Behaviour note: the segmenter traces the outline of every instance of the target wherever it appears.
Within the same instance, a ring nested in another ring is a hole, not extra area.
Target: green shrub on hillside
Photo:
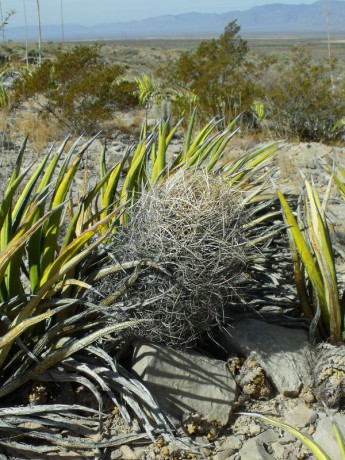
[[[126,69],[119,65],[106,63],[100,56],[98,46],[76,46],[70,51],[58,51],[55,61],[46,61],[39,67],[24,73],[22,78],[18,80],[14,88],[14,98],[17,102],[29,100],[33,100],[40,106],[42,116],[52,115],[58,118],[60,122],[71,130],[92,132],[99,129],[101,122],[111,118],[115,110],[125,108],[136,105],[137,99],[134,93],[135,83],[122,80]]]
[[[170,62],[158,71],[158,75],[162,78],[166,86],[178,88],[191,92],[197,96],[199,106],[207,116],[225,116],[228,120],[245,110],[249,109],[259,90],[253,79],[253,64],[249,62],[247,55],[249,50],[247,42],[239,35],[240,28],[234,20],[227,25],[222,35],[217,39],[202,41],[195,51],[183,52],[175,62]],[[186,103],[181,107],[186,110]]]
[[[276,127],[277,131],[285,135],[298,137],[301,141],[324,141],[335,140],[344,135],[344,125],[339,122],[343,116],[345,107],[344,98],[339,88],[333,86],[330,78],[329,67],[321,62],[315,63],[312,58],[311,53],[308,49],[294,47],[290,61],[282,68],[266,96],[270,107],[270,118]]]

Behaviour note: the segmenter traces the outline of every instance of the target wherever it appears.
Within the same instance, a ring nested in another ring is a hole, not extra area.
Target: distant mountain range
[[[231,21],[236,19],[241,27],[241,35],[259,34],[300,35],[325,34],[327,27],[326,3],[322,0],[311,4],[288,5],[284,4],[272,4],[254,7],[246,11],[232,11],[223,14],[191,13],[175,15],[167,15],[136,21],[110,23],[87,27],[76,24],[64,24],[64,35],[66,40],[100,39],[120,39],[158,37],[199,37],[219,35],[223,32],[225,26]],[[327,4],[329,15],[330,27],[332,35],[345,35],[345,1],[329,0]],[[42,25],[43,40],[61,40],[62,30],[60,25]],[[6,39],[11,40],[22,41],[26,39],[26,32],[25,27],[9,27],[5,31]],[[27,32],[29,41],[37,40],[37,26],[29,26]]]

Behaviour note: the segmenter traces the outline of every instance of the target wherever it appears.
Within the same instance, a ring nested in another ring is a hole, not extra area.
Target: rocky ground
[[[323,383],[319,375],[314,375],[315,362],[315,350],[308,341],[308,330],[303,321],[285,326],[270,323],[259,318],[252,320],[245,319],[231,325],[218,339],[223,348],[222,361],[215,353],[206,355],[205,351],[181,352],[146,343],[136,343],[134,350],[132,371],[135,376],[144,382],[169,415],[176,429],[173,440],[160,438],[154,442],[145,441],[92,453],[92,458],[119,460],[182,460],[186,459],[243,460],[286,460],[314,458],[303,445],[290,434],[270,427],[254,417],[241,414],[245,412],[256,412],[281,418],[309,435],[322,446],[333,460],[342,460],[334,437],[329,416],[322,402],[326,393],[319,394],[317,386]],[[284,192],[298,193],[303,175],[312,177],[321,194],[325,191],[329,178],[322,168],[335,160],[345,164],[345,147],[335,147],[314,143],[283,143],[275,160],[278,170],[271,187],[279,186]],[[330,204],[331,217],[334,223],[335,236],[340,245],[345,242],[345,205],[334,198]],[[126,135],[117,135],[108,141],[108,160],[110,165],[118,161],[132,139]],[[19,146],[2,139],[1,177],[2,187],[15,158],[15,151]],[[345,354],[342,348],[338,365],[324,373],[325,378],[335,373],[339,387],[345,388]],[[129,433],[133,428],[126,425],[119,415],[114,413],[112,418],[110,432],[120,434]],[[88,154],[88,167],[92,169],[96,164],[102,143],[96,139]],[[331,411],[345,434],[345,414],[339,400]],[[243,139],[235,143],[229,155],[234,156],[241,149],[251,147],[250,142]],[[342,284],[345,278],[345,263],[339,256],[338,261],[339,274]],[[66,458],[85,458],[85,453],[71,451]],[[180,142],[172,143],[172,154],[179,150]],[[29,151],[25,160],[29,164],[35,155]],[[22,458],[36,458],[27,453]],[[56,458],[52,455],[46,458]]]

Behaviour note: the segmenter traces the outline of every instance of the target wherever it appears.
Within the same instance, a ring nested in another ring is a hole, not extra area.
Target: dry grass
[[[28,111],[15,118],[12,130],[22,135],[23,137],[29,134],[29,145],[36,155],[39,155],[49,143],[53,142],[61,138],[63,134],[60,129],[59,124],[55,119],[51,117],[49,119],[43,119],[38,114],[33,111]]]

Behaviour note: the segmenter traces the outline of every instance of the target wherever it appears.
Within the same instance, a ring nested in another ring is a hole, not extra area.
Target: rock
[[[216,451],[215,455],[213,457],[214,460],[228,460],[231,455],[232,455],[240,449],[242,445],[242,443],[237,437],[232,435],[227,437],[222,444],[220,444]]]
[[[321,446],[332,460],[343,460],[338,444],[336,440],[330,419],[327,416],[319,421],[315,432],[312,436],[315,442]],[[345,433],[345,415],[335,414],[334,418],[337,422],[342,433]]]
[[[258,436],[250,439],[245,442],[239,452],[241,459],[246,460],[273,460],[274,458],[267,450],[266,446],[272,443],[277,441],[279,437],[278,433],[273,430],[269,429]]]
[[[332,345],[328,343],[322,343],[317,347],[317,351],[314,369],[315,385],[315,393],[319,401],[324,401],[328,407],[336,407],[340,405],[341,401],[345,399],[345,344]]]
[[[279,392],[288,397],[297,397],[303,385],[311,385],[311,375],[310,364],[312,360],[313,350],[308,340],[307,330],[299,329],[294,329],[276,325],[257,320],[250,319],[248,320],[243,320],[226,329],[221,338],[218,338],[225,349],[231,354],[235,350],[241,354],[246,356],[250,356],[257,361],[272,381]]]
[[[272,386],[269,381],[265,373],[257,361],[250,356],[245,360],[245,361],[240,369],[239,373],[237,377],[235,377],[238,384],[241,387],[243,394],[248,396],[254,399],[267,399],[271,396],[272,392]]]
[[[284,452],[285,450],[283,445],[279,442],[275,442],[271,444],[271,445],[273,456],[275,460],[284,460]]]
[[[315,422],[317,417],[317,415],[313,410],[309,408],[304,404],[300,404],[291,410],[286,412],[283,420],[297,428],[303,428]]]
[[[94,139],[90,146],[88,148],[88,153],[91,155],[99,155],[102,150],[103,150],[104,146],[104,144],[100,139],[96,138],[97,139]]]
[[[256,436],[260,434],[261,433],[261,429],[260,425],[256,424],[254,424],[250,426],[250,436]]]
[[[124,445],[120,447],[120,450],[122,454],[122,460],[139,460],[140,458],[137,454],[137,453],[132,450],[130,446]]]
[[[119,449],[115,449],[117,450],[112,451],[110,457],[111,460],[117,460],[122,459],[122,453]]]
[[[236,400],[236,382],[226,368],[225,362],[209,358],[196,353],[178,351],[174,349],[158,345],[137,343],[134,353],[132,371],[137,377],[143,380],[148,389],[157,400],[163,410],[182,421],[184,415],[191,413],[200,413],[209,421],[216,420],[224,426],[227,422],[233,405]]]

